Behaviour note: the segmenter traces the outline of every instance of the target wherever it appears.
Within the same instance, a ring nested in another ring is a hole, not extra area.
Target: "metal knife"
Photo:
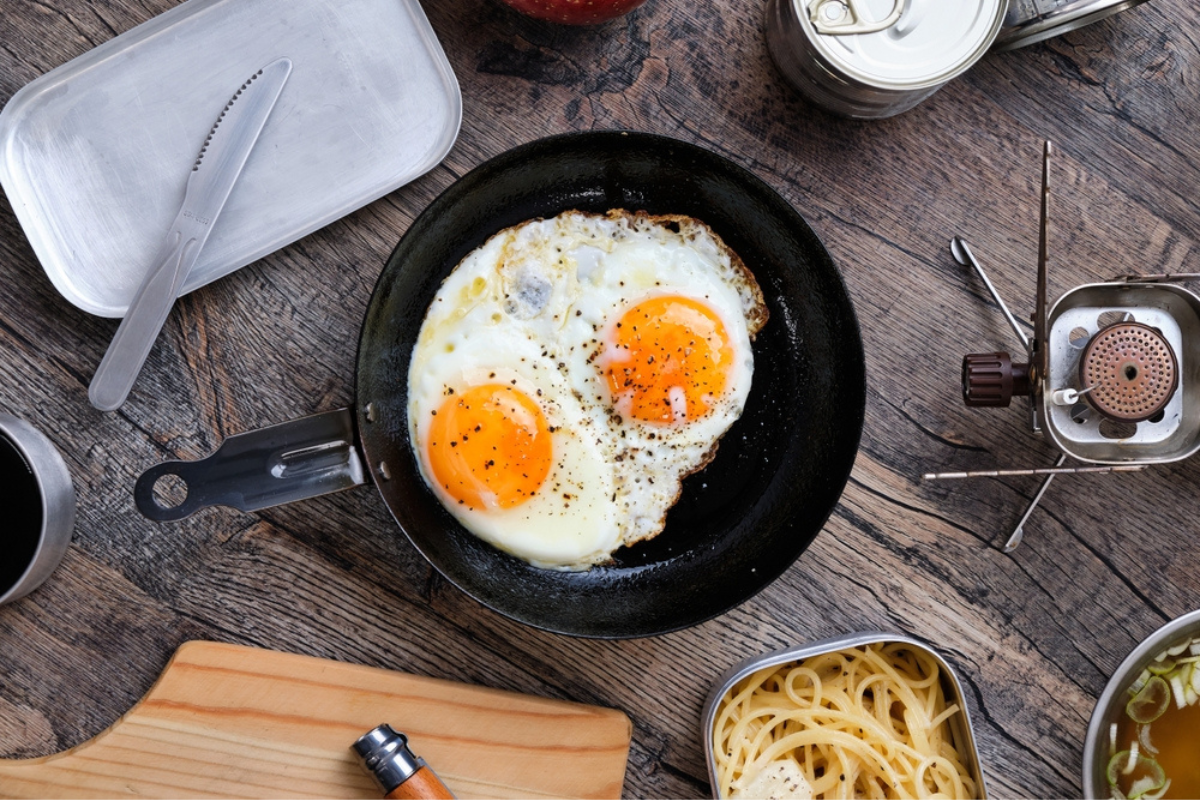
[[[271,112],[293,67],[289,59],[281,58],[267,64],[244,82],[225,106],[208,135],[189,174],[182,206],[92,379],[89,390],[90,404],[103,411],[117,410],[126,399],[178,295]]]

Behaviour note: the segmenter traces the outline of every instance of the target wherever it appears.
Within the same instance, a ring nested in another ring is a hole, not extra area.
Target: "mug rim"
[[[75,495],[69,469],[58,451],[46,436],[31,424],[13,415],[0,412],[0,436],[14,448],[30,471],[38,490],[42,516],[36,544],[25,568],[10,586],[0,586],[0,606],[25,596],[41,585],[54,570],[62,559],[71,541],[75,512]]]

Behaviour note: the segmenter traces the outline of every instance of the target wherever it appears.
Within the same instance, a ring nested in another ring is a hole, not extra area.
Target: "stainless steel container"
[[[776,668],[786,663],[832,652],[878,644],[901,643],[929,655],[938,665],[944,695],[948,703],[957,703],[963,711],[951,717],[950,724],[956,745],[960,748],[963,760],[976,783],[981,800],[987,797],[984,775],[978,756],[967,706],[960,682],[949,664],[935,651],[922,642],[905,636],[873,631],[868,631],[825,640],[781,650],[750,658],[738,663],[723,674],[714,685],[705,702],[702,724],[702,735],[713,798],[720,800],[718,790],[719,780],[714,753],[714,738],[713,729],[721,700],[727,691],[739,681],[757,671]]]
[[[1160,464],[1183,460],[1200,452],[1200,375],[1193,366],[1200,363],[1200,296],[1184,285],[1150,280],[1130,280],[1121,282],[1086,284],[1071,289],[1050,306],[1046,320],[1048,361],[1043,390],[1035,401],[1042,430],[1060,451],[1086,464]],[[1153,341],[1138,346],[1136,361],[1126,361],[1143,382],[1085,379],[1084,371],[1099,365],[1106,356],[1088,345],[1100,342],[1102,329],[1122,336],[1138,328],[1150,330]],[[1137,403],[1150,402],[1157,394],[1163,404],[1158,414],[1118,424],[1121,398]],[[1070,403],[1055,400],[1055,390],[1066,387],[1082,391],[1089,384],[1095,386],[1085,401]],[[1170,394],[1164,393],[1172,378],[1178,388]]]
[[[768,0],[766,11],[766,38],[769,50],[780,71],[809,100],[831,112],[852,118],[869,119],[889,117],[910,109],[970,67],[989,50],[1002,27],[1009,0]]]
[[[64,298],[87,313],[122,319],[179,206],[183,182],[213,121],[211,115],[228,101],[228,87],[283,54],[296,64],[271,120],[271,147],[251,157],[210,238],[182,283],[181,293],[191,292],[273,252],[387,194],[437,166],[455,142],[463,113],[461,93],[451,65],[418,0],[190,0],[156,4],[170,8],[26,84],[7,101],[0,115],[0,183],[47,277]]]
[[[992,48],[997,52],[1016,49],[1048,39],[1098,21],[1118,12],[1137,6],[1147,0],[1010,0],[1003,27]]]
[[[1129,696],[1129,689],[1142,672],[1153,662],[1158,654],[1171,647],[1200,636],[1200,609],[1175,619],[1155,631],[1135,648],[1116,669],[1098,700],[1090,720],[1084,743],[1082,774],[1083,796],[1087,798],[1108,798],[1112,796],[1105,773],[1110,754],[1109,728],[1125,711]]]
[[[75,517],[75,496],[68,468],[53,444],[33,426],[9,414],[0,414],[0,480],[4,481],[5,521],[0,532],[0,604],[25,596],[44,582],[61,560],[70,542]]]

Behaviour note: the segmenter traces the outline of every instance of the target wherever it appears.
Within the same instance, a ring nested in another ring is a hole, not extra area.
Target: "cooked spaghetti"
[[[719,797],[912,798],[975,798],[979,790],[955,744],[949,720],[961,712],[960,705],[945,702],[938,662],[927,653],[897,641],[829,653],[755,672],[735,684],[720,701],[713,731]]]

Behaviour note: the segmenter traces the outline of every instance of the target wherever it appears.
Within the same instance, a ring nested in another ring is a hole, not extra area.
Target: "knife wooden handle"
[[[389,800],[453,800],[454,795],[428,766],[423,766],[410,777],[385,796]]]

